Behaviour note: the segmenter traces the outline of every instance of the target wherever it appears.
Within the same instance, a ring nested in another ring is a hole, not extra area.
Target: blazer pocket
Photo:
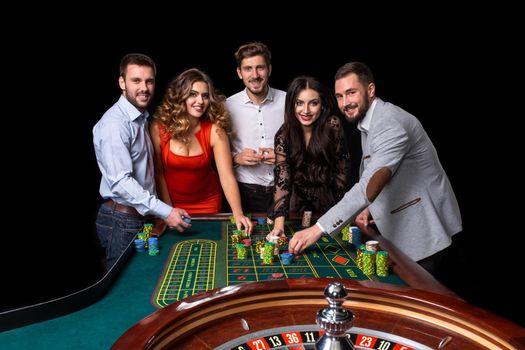
[[[411,206],[416,204],[421,201],[421,198],[416,198],[412,200],[391,211],[390,214],[394,214],[399,212]]]

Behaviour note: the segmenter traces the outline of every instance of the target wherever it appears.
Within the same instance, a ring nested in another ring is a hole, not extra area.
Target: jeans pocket
[[[111,239],[111,235],[113,228],[115,219],[112,214],[111,209],[107,208],[106,206],[102,205],[99,209],[96,219],[96,228],[97,236],[102,247],[107,248],[108,243]]]
[[[109,269],[122,254],[126,249],[138,232],[142,229],[144,220],[143,217],[137,217],[124,213],[119,212],[103,206],[102,205],[97,218],[97,234],[102,245],[106,250],[107,268]]]
[[[123,252],[138,233],[142,230],[144,222],[142,218],[135,217],[131,217],[126,215],[126,217],[118,220],[117,225],[118,229],[114,231],[119,231],[119,237],[115,237],[114,240],[119,242],[115,245],[118,246],[120,251]],[[115,236],[116,232],[113,233]]]

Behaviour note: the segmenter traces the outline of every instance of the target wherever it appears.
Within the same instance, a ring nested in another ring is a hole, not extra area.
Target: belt
[[[116,202],[111,199],[108,199],[105,203],[105,205],[114,210],[134,216],[142,217],[142,215],[133,207],[120,204]]]
[[[273,186],[266,186],[255,184],[251,184],[239,182],[239,186],[251,191],[253,191],[259,193],[264,193],[266,194],[273,193]]]

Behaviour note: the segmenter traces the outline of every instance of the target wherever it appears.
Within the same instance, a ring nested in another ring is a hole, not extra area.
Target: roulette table
[[[256,241],[263,241],[272,228],[267,223],[255,225],[251,237],[252,244],[247,249],[247,259],[238,259],[235,244],[231,239],[237,227],[226,220],[218,221],[211,217],[201,217],[194,221],[194,226],[183,236],[187,239],[176,240],[172,243],[167,241],[171,251],[165,263],[155,290],[152,301],[156,307],[161,308],[186,297],[218,287],[230,286],[253,281],[273,280],[276,273],[281,278],[300,278],[313,277],[340,278],[373,281],[398,285],[408,285],[393,271],[388,276],[366,275],[356,265],[355,247],[337,237],[323,236],[318,242],[301,254],[295,256],[291,264],[286,264],[277,256],[273,264],[264,264],[259,252],[256,251]],[[293,233],[301,229],[298,221],[288,221],[285,228],[287,237],[292,237]],[[280,249],[286,251],[286,242]]]
[[[159,239],[160,254],[156,256],[135,252],[131,244],[112,270],[93,286],[55,300],[0,314],[0,343],[11,349],[41,348],[68,349],[74,344],[76,349],[111,348],[119,349],[164,348],[212,348],[265,349],[254,345],[245,346],[253,341],[277,348],[289,338],[288,348],[311,346],[320,334],[315,322],[316,311],[326,305],[322,289],[332,280],[342,281],[348,290],[349,297],[345,305],[355,313],[356,320],[348,335],[357,343],[383,349],[404,348],[436,348],[436,344],[447,343],[446,348],[470,349],[483,344],[490,348],[513,349],[523,345],[525,330],[511,322],[464,302],[386,240],[372,231],[362,240],[375,239],[389,254],[389,276],[383,277],[363,275],[355,265],[355,250],[346,242],[326,237],[286,267],[278,258],[272,265],[263,265],[251,251],[246,260],[236,259],[230,236],[233,226],[228,222],[229,214],[193,217],[192,228],[183,234],[170,230]],[[268,232],[269,226],[259,225],[253,231],[254,240]],[[290,220],[286,227],[289,235],[299,229],[298,220]],[[277,280],[274,276],[275,272],[282,275]],[[474,339],[474,343],[468,344],[467,339]]]

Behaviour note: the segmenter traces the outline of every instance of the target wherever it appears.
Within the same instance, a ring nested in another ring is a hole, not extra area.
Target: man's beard
[[[367,92],[366,90],[365,95],[363,100],[363,104],[360,106],[357,104],[355,104],[355,107],[357,107],[359,111],[355,116],[351,117],[346,116],[346,114],[344,110],[343,111],[348,121],[357,123],[358,122],[364,118],[370,107],[368,90]],[[354,105],[352,104],[344,107],[354,107]]]

